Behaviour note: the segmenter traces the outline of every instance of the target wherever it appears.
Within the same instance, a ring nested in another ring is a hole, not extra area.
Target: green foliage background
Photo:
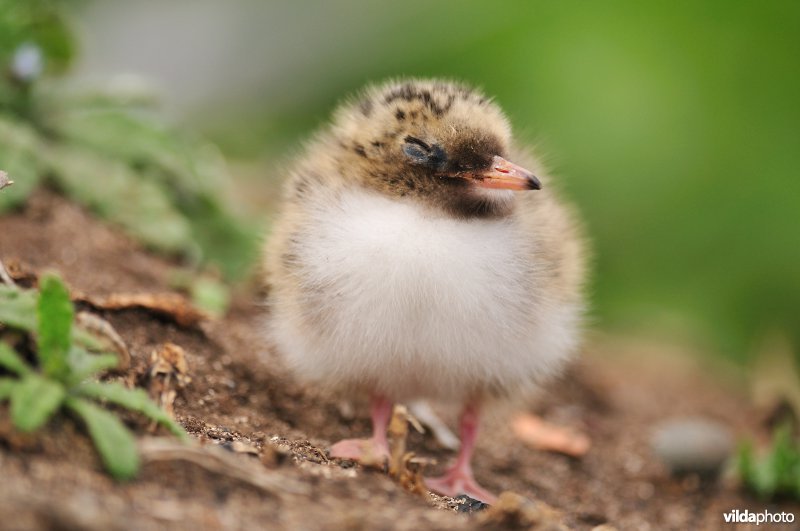
[[[612,1],[551,1],[371,2],[351,0],[306,2],[238,0],[229,3],[230,17],[219,17],[218,30],[200,32],[213,49],[238,50],[226,57],[208,57],[205,78],[187,72],[184,87],[217,81],[217,93],[182,118],[214,139],[230,159],[249,162],[251,171],[235,173],[245,211],[252,214],[247,229],[234,222],[209,191],[214,189],[190,164],[205,149],[191,148],[134,114],[105,119],[101,108],[90,113],[68,112],[55,126],[64,139],[97,156],[129,161],[122,174],[133,171],[151,188],[167,189],[167,204],[154,203],[174,220],[174,236],[185,253],[215,258],[236,279],[253,259],[253,244],[251,234],[269,220],[282,177],[280,168],[304,139],[326,119],[338,100],[369,82],[402,75],[454,77],[482,86],[509,114],[519,136],[536,144],[566,194],[580,205],[595,252],[592,321],[597,327],[620,331],[641,331],[672,339],[691,339],[735,359],[754,353],[766,333],[776,330],[791,340],[800,353],[800,133],[800,2],[718,0],[662,2]],[[166,37],[144,32],[129,46],[168,55],[198,32],[189,16],[210,3],[171,0],[137,4],[148,20],[159,21],[168,4],[186,10],[186,26],[171,26]],[[39,40],[52,44],[53,68],[65,63],[75,45],[57,34]],[[39,146],[25,130],[0,123],[0,133],[27,147],[14,153],[34,153]],[[250,77],[219,81],[226,64],[240,64]],[[86,9],[108,3],[83,1],[70,13],[80,21]],[[0,35],[0,60],[6,60],[12,36]],[[16,11],[7,7],[33,3],[3,0],[0,18]],[[50,166],[74,168],[57,150]],[[136,214],[128,214],[126,224],[135,225]],[[95,198],[95,207],[102,212],[103,198]],[[218,219],[208,231],[203,221]]]
[[[579,204],[595,249],[594,323],[603,328],[645,331],[669,338],[689,338],[740,360],[754,351],[767,331],[778,330],[800,347],[800,5],[792,1],[709,1],[643,2],[624,0],[598,2],[596,1],[465,2],[337,3],[336,17],[310,9],[293,22],[300,31],[325,31],[326,24],[344,24],[368,16],[368,30],[354,29],[347,39],[328,41],[313,51],[324,57],[312,70],[290,73],[238,109],[225,108],[235,122],[218,121],[218,139],[232,154],[263,150],[276,159],[323,120],[339,98],[368,82],[400,75],[440,76],[464,79],[483,87],[506,109],[519,135],[536,143],[565,192]],[[287,48],[279,53],[300,55],[304,50]],[[286,102],[292,90],[305,95]]]
[[[121,226],[151,248],[181,258],[192,265],[216,267],[228,280],[242,279],[254,257],[256,245],[255,227],[247,227],[225,201],[225,190],[230,180],[223,158],[215,146],[167,124],[149,101],[140,101],[121,91],[75,91],[60,78],[74,60],[76,47],[73,27],[67,15],[74,2],[50,0],[0,0],[0,166],[16,184],[0,193],[0,213],[22,206],[39,183],[54,186],[76,201]],[[28,61],[17,61],[26,51]]]

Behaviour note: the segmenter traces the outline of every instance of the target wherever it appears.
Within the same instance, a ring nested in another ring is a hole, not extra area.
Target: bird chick
[[[445,495],[466,494],[489,503],[496,498],[475,482],[470,463],[475,444],[481,406],[488,400],[524,393],[558,371],[578,344],[583,301],[581,291],[584,274],[582,242],[570,211],[557,197],[544,177],[525,168],[536,168],[513,141],[509,122],[498,106],[479,92],[459,83],[431,80],[404,80],[371,87],[338,108],[331,125],[319,131],[290,170],[281,214],[275,223],[265,256],[271,313],[269,329],[274,343],[300,377],[328,387],[371,396],[372,439],[348,439],[332,445],[331,456],[357,460],[367,453],[388,455],[386,432],[393,404],[427,398],[463,404],[460,426],[461,444],[457,459],[442,477],[425,480],[430,489]]]

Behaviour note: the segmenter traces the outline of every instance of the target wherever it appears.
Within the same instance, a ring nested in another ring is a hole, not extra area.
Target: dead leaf
[[[0,281],[1,281],[8,286],[14,287],[16,285],[14,281],[10,275],[1,259],[0,262]]]
[[[393,411],[387,432],[390,449],[389,474],[395,478],[399,477],[403,462],[403,458],[406,452],[406,444],[408,432],[408,415],[406,407],[402,405],[395,405]]]
[[[566,428],[551,424],[532,414],[521,413],[512,422],[512,429],[517,438],[526,444],[536,449],[562,453],[574,457],[581,457],[587,453],[591,445],[590,439],[585,435]]]
[[[424,497],[428,497],[429,491],[424,481],[424,470],[428,467],[436,464],[436,460],[427,458],[418,457],[412,452],[407,452],[403,457],[400,469],[400,474],[397,480],[401,486],[407,491]]]
[[[390,449],[389,475],[397,481],[407,491],[425,496],[429,493],[424,483],[422,472],[429,461],[417,459],[414,453],[405,451],[408,433],[408,426],[413,421],[405,406],[396,404],[388,429],[388,437]]]
[[[192,327],[203,321],[210,319],[209,315],[193,306],[185,297],[174,293],[160,293],[156,294],[146,293],[135,293],[131,294],[113,294],[106,297],[94,297],[83,294],[73,294],[73,299],[86,303],[98,309],[111,310],[119,310],[135,308],[141,308],[172,319],[176,324],[185,327]]]
[[[170,416],[174,417],[173,405],[177,394],[176,388],[183,388],[191,382],[191,378],[188,373],[188,365],[183,348],[173,343],[167,342],[158,350],[154,350],[151,354],[149,374],[149,394]],[[151,429],[156,429],[156,423],[152,423]]]
[[[76,302],[82,302],[96,309],[115,311],[136,308],[147,310],[170,319],[180,326],[185,327],[192,327],[212,318],[209,314],[195,307],[190,301],[180,294],[172,293],[126,293],[112,294],[106,297],[97,297],[77,291],[71,289],[71,299]],[[9,261],[7,269],[0,264],[0,281],[9,284],[15,280],[22,281],[34,282],[39,278],[36,273],[28,270],[16,261]]]
[[[188,374],[188,365],[184,349],[178,345],[170,342],[166,342],[159,351],[154,351],[151,355],[151,361],[150,376],[155,377],[161,375],[174,375],[180,388],[183,387],[192,381]]]
[[[33,285],[38,281],[38,276],[29,265],[21,263],[17,258],[10,258],[2,264],[8,278],[4,278],[4,282],[9,284],[9,280],[15,284],[21,284],[25,286]]]

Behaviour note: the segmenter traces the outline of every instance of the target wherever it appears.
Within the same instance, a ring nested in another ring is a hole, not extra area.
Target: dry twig
[[[76,322],[78,326],[94,334],[106,338],[110,343],[114,351],[118,354],[119,360],[119,364],[115,369],[122,372],[126,371],[130,368],[131,360],[130,353],[125,343],[110,323],[99,316],[85,311],[80,311],[76,316]]]
[[[431,407],[427,401],[420,400],[409,403],[409,411],[420,423],[428,428],[440,446],[449,450],[458,450],[460,443],[458,438],[441,419]]]
[[[413,421],[405,406],[396,405],[388,429],[388,433],[390,448],[389,475],[398,481],[403,488],[411,492],[425,496],[428,491],[423,481],[422,471],[428,461],[415,458],[415,453],[406,451],[406,444],[408,433],[408,425]]]
[[[0,260],[0,281],[1,281],[8,286],[12,287],[16,286],[16,284],[8,272],[2,260]]]
[[[192,463],[212,473],[227,477],[233,478],[255,487],[264,492],[279,497],[284,497],[288,495],[300,495],[310,493],[307,485],[297,480],[273,473],[268,473],[261,467],[253,465],[254,461],[249,459],[245,460],[235,455],[213,448],[185,445],[169,440],[154,438],[146,438],[139,441],[140,454],[145,462],[175,461],[177,460]]]
[[[1,190],[6,187],[14,184],[14,181],[10,180],[7,173],[4,171],[0,170],[0,190]]]
[[[158,350],[153,350],[150,361],[149,378],[150,378],[149,391],[150,395],[170,416],[174,417],[173,405],[177,392],[176,387],[182,388],[192,381],[188,373],[188,366],[184,349],[175,343],[167,342]],[[157,423],[153,423],[152,428],[155,429]]]

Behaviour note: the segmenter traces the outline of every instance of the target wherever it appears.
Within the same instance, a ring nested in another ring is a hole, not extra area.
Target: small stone
[[[456,510],[459,513],[471,514],[477,512],[487,509],[490,505],[470,497],[465,494],[461,494],[453,499],[457,503]]]
[[[731,454],[734,444],[733,437],[729,429],[721,423],[709,419],[699,418],[682,418],[663,422],[656,428],[651,439],[651,445],[654,452],[668,467],[674,473],[686,473],[713,474],[719,471],[722,465]]]

